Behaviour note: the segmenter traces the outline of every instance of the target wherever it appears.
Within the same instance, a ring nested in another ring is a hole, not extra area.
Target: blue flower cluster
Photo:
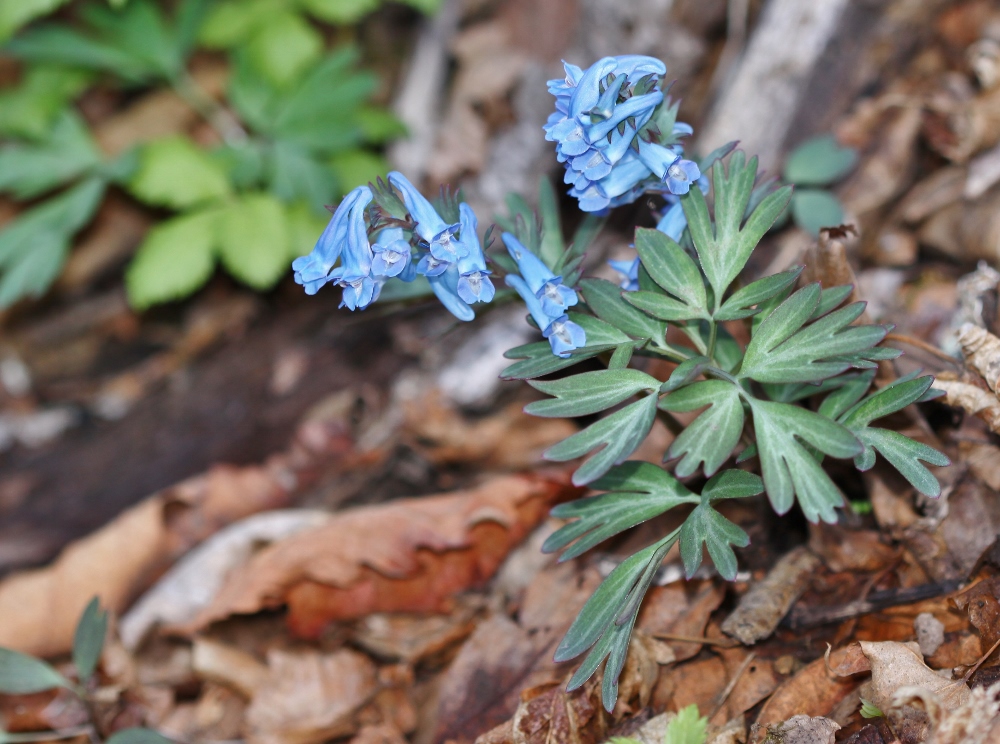
[[[671,122],[672,131],[664,135],[656,125],[656,112],[665,103],[661,85],[667,67],[659,60],[639,54],[602,58],[586,70],[564,62],[566,78],[548,81],[549,91],[556,97],[556,109],[544,127],[547,139],[556,143],[557,158],[566,168],[564,181],[571,186],[570,195],[578,199],[582,211],[595,212],[633,202],[645,192],[683,195],[701,175],[697,165],[692,161],[683,159],[683,149],[676,140],[693,132],[688,124]]]
[[[370,186],[361,186],[350,192],[339,205],[311,253],[294,261],[295,281],[303,286],[307,294],[315,294],[323,285],[330,283],[343,288],[341,307],[363,309],[376,300],[385,282],[394,277],[408,282],[420,275],[425,276],[435,294],[446,308],[460,320],[469,321],[475,316],[470,304],[491,302],[495,294],[478,233],[476,216],[466,203],[459,204],[459,222],[450,225],[402,174],[393,171],[387,178],[400,194],[409,214],[404,227],[392,224],[377,229],[370,205],[374,198]]]
[[[585,345],[587,335],[582,327],[568,318],[567,310],[578,303],[578,297],[575,291],[562,283],[562,277],[554,274],[543,261],[530,251],[511,233],[503,232],[502,239],[510,255],[516,263],[520,274],[508,274],[505,278],[506,284],[517,292],[525,303],[534,321],[550,344],[554,354],[565,359],[572,351]]]

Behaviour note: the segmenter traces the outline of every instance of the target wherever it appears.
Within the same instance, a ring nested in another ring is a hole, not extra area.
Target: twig
[[[715,716],[725,703],[735,687],[738,681],[755,658],[755,652],[751,652],[742,663],[730,681],[722,691],[717,695],[715,703],[711,712],[707,717],[710,721]]]
[[[973,675],[984,662],[1000,645],[1000,638],[999,638],[988,651],[963,675],[962,682],[967,684]]]
[[[844,605],[801,609],[797,607],[786,617],[784,624],[794,630],[801,630],[854,618],[883,609],[941,596],[955,591],[962,585],[962,581],[953,580],[928,584],[906,589],[887,590],[873,593],[866,599],[853,601]]]
[[[666,633],[652,633],[652,637],[661,640],[673,641],[678,642],[695,643],[704,645],[717,646],[723,648],[733,648],[742,644],[727,638],[713,639],[708,638]]]
[[[890,333],[886,335],[885,340],[889,341],[893,341],[918,348],[939,358],[957,367],[963,366],[960,361],[940,349],[917,338],[902,334]]]
[[[95,733],[93,725],[86,724],[55,731],[45,731],[18,733],[12,733],[4,732],[2,741],[14,744],[21,742],[38,742],[69,739],[74,738],[83,734],[88,734],[93,739]]]

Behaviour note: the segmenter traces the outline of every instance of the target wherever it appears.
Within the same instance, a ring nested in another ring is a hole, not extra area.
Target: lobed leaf
[[[707,547],[710,556],[720,575],[727,580],[731,581],[735,579],[738,567],[736,557],[731,546],[746,547],[750,541],[746,532],[722,515],[708,503],[703,503],[694,509],[682,525],[680,533],[680,551],[687,579],[692,578],[701,564],[703,556],[703,546]]]
[[[804,267],[798,266],[784,272],[757,280],[733,293],[714,314],[714,320],[718,321],[737,320],[757,314],[763,309],[755,307],[777,296],[795,284]]]
[[[689,318],[707,317],[707,296],[702,275],[697,265],[684,249],[670,237],[656,229],[638,228],[635,233],[635,246],[643,266],[655,282],[664,290],[680,300],[682,305],[688,308]]]
[[[661,340],[665,338],[666,328],[665,323],[655,319],[633,307],[622,298],[622,289],[617,285],[603,279],[584,279],[580,284],[584,300],[598,318],[636,339],[652,340]]]
[[[586,372],[554,381],[528,383],[534,388],[548,395],[555,396],[554,400],[535,401],[525,406],[525,411],[531,415],[551,417],[566,417],[588,415],[603,411],[643,391],[652,392],[659,388],[659,380],[641,371],[632,369],[608,369],[599,371]]]
[[[139,160],[139,167],[130,180],[129,191],[139,199],[149,204],[177,209],[186,209],[202,203],[223,199],[231,193],[230,183],[222,165],[188,138],[181,136],[170,136],[143,145]]]
[[[32,198],[75,179],[98,166],[102,162],[102,157],[85,123],[72,111],[64,111],[57,121],[48,137],[43,142],[10,144],[0,148],[0,190],[9,192],[19,199]]]
[[[669,411],[685,412],[708,406],[672,443],[666,453],[666,459],[681,458],[675,467],[676,474],[682,478],[692,475],[702,463],[706,476],[714,474],[728,458],[739,442],[744,423],[744,411],[739,389],[730,382],[719,380],[707,380],[693,383],[668,394],[660,403],[660,407]]]

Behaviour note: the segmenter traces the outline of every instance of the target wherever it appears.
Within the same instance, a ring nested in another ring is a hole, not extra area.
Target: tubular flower
[[[431,255],[439,261],[454,262],[465,256],[466,250],[456,238],[461,224],[448,224],[438,213],[433,206],[401,173],[394,171],[388,174],[389,181],[395,186],[402,196],[405,204],[416,224],[415,232],[428,244]]]
[[[477,302],[490,302],[495,295],[495,289],[489,277],[491,272],[487,270],[485,258],[477,231],[477,219],[471,208],[463,202],[459,207],[461,229],[460,240],[467,254],[457,262],[457,271],[459,275],[456,285],[457,293],[462,300],[469,304]]]
[[[295,281],[303,286],[307,294],[314,295],[325,284],[333,279],[331,273],[349,240],[352,222],[364,221],[364,210],[373,198],[369,187],[362,186],[355,189],[348,194],[337,208],[313,249],[308,255],[295,259],[292,264]]]

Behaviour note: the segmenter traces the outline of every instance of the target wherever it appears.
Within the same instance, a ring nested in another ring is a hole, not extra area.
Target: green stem
[[[205,119],[227,144],[239,146],[245,144],[249,138],[246,129],[233,113],[210,96],[201,88],[187,72],[182,72],[178,77],[170,81],[173,90]]]
[[[710,362],[714,365],[717,363],[714,357],[714,354],[717,340],[718,330],[718,325],[713,318],[708,321],[710,326],[709,339],[706,356],[709,358]]]

